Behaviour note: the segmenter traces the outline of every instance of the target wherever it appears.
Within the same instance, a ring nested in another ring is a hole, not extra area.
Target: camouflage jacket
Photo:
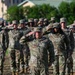
[[[40,66],[41,68],[42,66],[48,66],[48,53],[49,53],[49,65],[51,63],[54,61],[54,48],[52,42],[48,39],[45,38],[45,37],[43,37],[39,39],[33,39],[34,40],[30,39],[28,37],[24,37],[24,36],[20,39],[20,43],[23,44],[24,42],[27,42],[30,50],[30,66],[35,66],[36,67]],[[43,65],[41,66],[41,65]]]
[[[51,32],[48,36],[49,38],[52,42],[54,46],[54,49],[55,55],[65,55],[67,51],[68,49],[69,51],[69,41],[65,35],[61,34],[57,33],[59,34],[51,34]]]
[[[69,29],[65,29],[63,30],[64,32],[67,36],[69,40],[70,48],[69,52],[72,53],[74,49],[74,37],[72,31],[69,30]]]
[[[8,48],[9,40],[8,32],[4,31],[6,30],[1,30],[3,31],[0,31],[0,48],[3,48],[1,49],[6,50]]]
[[[9,33],[9,48],[16,49],[20,49],[20,45],[19,41],[22,35],[22,33],[18,30],[12,29],[14,30],[10,30]]]

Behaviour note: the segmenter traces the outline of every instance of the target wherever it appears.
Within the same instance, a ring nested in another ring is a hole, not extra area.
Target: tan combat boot
[[[15,75],[15,72],[13,70],[12,75]]]
[[[25,73],[24,70],[24,68],[22,68],[19,73]]]
[[[15,75],[19,75],[18,71],[17,73],[16,71]]]

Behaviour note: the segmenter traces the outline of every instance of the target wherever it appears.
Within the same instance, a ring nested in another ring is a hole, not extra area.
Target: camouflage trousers
[[[0,75],[3,75],[3,67],[4,63],[5,51],[2,49],[0,49]]]
[[[30,66],[30,75],[49,75],[48,70],[48,68],[40,67],[34,67]]]
[[[67,66],[66,70],[67,68],[67,75],[70,75],[71,71],[73,74],[73,59],[71,55],[69,58],[68,56],[68,60],[66,66],[67,64],[66,68]]]
[[[66,64],[65,61],[65,57],[62,55],[58,56],[60,55],[56,55],[55,58],[55,60],[53,66],[53,75],[65,75],[65,68]]]
[[[23,48],[20,52],[20,70],[22,70],[26,71],[27,67],[28,69],[29,63],[29,57],[28,52],[27,54]]]
[[[12,72],[19,72],[19,66],[20,58],[19,60],[20,56],[20,51],[15,49],[9,49],[9,53],[10,61],[10,67]]]

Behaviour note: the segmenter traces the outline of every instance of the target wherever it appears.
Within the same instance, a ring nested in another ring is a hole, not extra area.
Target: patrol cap
[[[66,18],[62,17],[64,18],[60,18],[60,23],[65,22],[66,22]]]
[[[46,18],[45,17],[44,22],[49,20]]]
[[[21,24],[22,24],[26,21],[23,19],[22,19],[18,22]]]
[[[39,21],[44,21],[44,18],[39,18]]]
[[[51,21],[54,21],[55,19],[55,17],[51,17]]]
[[[34,22],[34,20],[35,19],[32,18],[28,19],[28,22]]]
[[[34,19],[34,22],[38,22],[38,19]]]
[[[34,27],[34,32],[41,32],[42,30],[42,28],[40,27],[36,27],[35,29]]]
[[[61,25],[57,22],[53,24],[53,28],[59,28],[60,26]]]
[[[13,20],[12,23],[13,24],[17,25],[17,21],[15,20]]]

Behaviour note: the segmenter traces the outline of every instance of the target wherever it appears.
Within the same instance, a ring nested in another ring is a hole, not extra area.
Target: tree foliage
[[[12,6],[9,8],[8,7],[7,14],[8,15],[7,20],[13,21],[11,20],[19,20],[24,17],[23,15],[23,11],[22,7]]]
[[[58,22],[61,17],[66,17],[69,25],[70,24],[75,20],[75,1],[70,2],[72,3],[67,2],[63,2],[65,1],[61,2],[59,6],[57,7],[59,8],[53,7],[55,6],[51,6],[48,4],[38,5],[31,7],[25,7],[21,8],[23,7],[12,6],[8,8],[7,12],[8,16],[7,19],[10,20],[15,20],[13,19],[19,20],[23,18],[40,18],[41,17],[50,19],[52,16],[55,16],[57,19]]]

